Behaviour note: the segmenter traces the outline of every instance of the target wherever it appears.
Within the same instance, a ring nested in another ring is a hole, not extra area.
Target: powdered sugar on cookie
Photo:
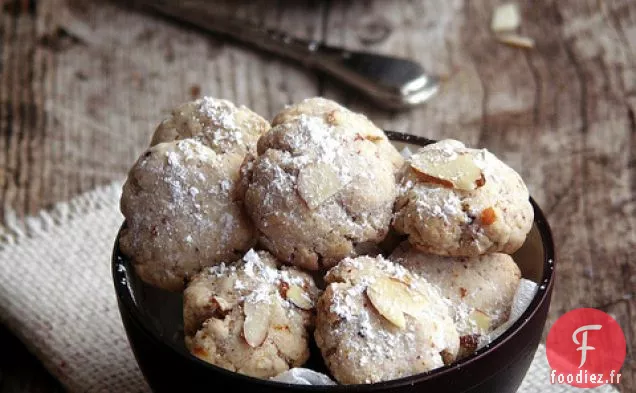
[[[272,377],[290,368],[301,366],[309,356],[309,330],[313,325],[313,305],[319,292],[310,276],[293,268],[280,266],[279,262],[267,252],[250,250],[241,259],[228,265],[224,263],[204,270],[190,282],[184,293],[184,329],[186,336],[186,345],[193,355],[224,368],[248,375],[264,378]]]
[[[161,123],[153,136],[151,146],[159,143],[183,139],[195,139],[218,153],[235,153],[244,155],[255,150],[257,139],[270,128],[268,122],[244,106],[237,107],[230,101],[205,96],[200,99],[186,103],[176,108],[170,117]]]
[[[459,347],[459,337],[449,314],[448,302],[441,297],[438,290],[419,277],[412,275],[405,269],[382,258],[360,257],[354,259],[348,258],[329,271],[326,277],[328,287],[319,300],[315,338],[329,368],[339,382],[344,384],[361,383],[370,383],[399,378],[443,366],[445,361],[453,358]],[[382,292],[389,307],[404,309],[405,326],[397,326],[387,312],[396,313],[395,309],[378,308],[368,290],[382,282],[404,287],[400,292]],[[421,299],[414,304],[413,298]]]
[[[422,148],[408,159],[409,166],[398,190],[398,196],[395,206],[393,225],[399,232],[409,235],[410,242],[422,251],[434,254],[454,256],[476,256],[491,252],[513,253],[522,245],[532,225],[533,211],[526,186],[516,172],[485,149],[471,149],[454,140],[445,140]]]
[[[203,267],[213,265],[224,260],[236,258],[255,243],[256,238],[253,227],[244,214],[240,203],[234,200],[231,194],[238,177],[238,171],[243,157],[234,153],[218,154],[197,140],[185,139],[155,145],[143,154],[131,170],[123,191],[121,209],[127,224],[120,239],[122,252],[131,257],[137,272],[144,281],[164,289],[177,290],[182,289],[186,279]]]
[[[233,297],[235,301],[239,303],[251,299],[257,299],[261,302],[270,303],[273,296],[279,298],[288,307],[294,305],[284,295],[279,288],[294,285],[307,291],[311,298],[316,298],[319,292],[310,276],[291,267],[280,265],[272,256],[265,252],[251,249],[240,260],[229,264],[223,263],[206,269],[202,272],[202,276],[217,279],[229,279],[235,282],[233,287],[236,291]]]
[[[274,127],[259,140],[258,147],[259,156],[254,159],[244,179],[246,184],[244,202],[248,212],[261,233],[264,246],[282,260],[297,266],[313,270],[332,266],[345,257],[355,255],[359,244],[380,242],[387,233],[396,190],[392,164],[377,144],[363,136],[367,134],[349,115],[341,116],[347,110],[334,103],[316,100],[314,106],[310,100],[288,109],[274,119]]]

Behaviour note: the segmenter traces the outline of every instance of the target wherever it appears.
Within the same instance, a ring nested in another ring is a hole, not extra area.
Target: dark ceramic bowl
[[[130,263],[119,251],[118,241],[115,242],[112,264],[112,269],[120,312],[128,337],[139,365],[147,381],[155,392],[191,392],[200,391],[215,392],[246,391],[263,393],[274,392],[286,393],[299,392],[378,392],[493,393],[510,393],[515,392],[525,376],[538,346],[547,317],[554,280],[555,255],[551,232],[543,213],[532,199],[535,215],[534,225],[523,247],[513,256],[520,268],[523,276],[540,284],[540,288],[528,308],[513,326],[489,345],[457,363],[430,372],[381,383],[367,385],[325,386],[293,385],[257,379],[228,371],[205,362],[189,354],[185,347],[183,338],[181,294],[170,293],[145,285],[136,275]],[[388,131],[389,137],[399,149],[410,145],[413,149],[433,142],[424,138]],[[316,348],[312,348],[312,357],[307,367],[327,372]]]

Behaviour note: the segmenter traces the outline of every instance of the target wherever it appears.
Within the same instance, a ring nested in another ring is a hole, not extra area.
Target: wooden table
[[[382,127],[437,138],[454,138],[491,149],[522,174],[553,227],[559,254],[558,280],[549,321],[576,307],[598,307],[614,315],[624,329],[628,343],[628,359],[623,369],[622,392],[636,392],[636,256],[636,22],[636,2],[629,0],[539,0],[523,2],[522,33],[536,39],[536,48],[527,50],[502,45],[495,40],[489,29],[491,14],[498,1],[304,1],[216,2],[215,9],[304,37],[323,40],[327,43],[412,57],[445,79],[441,93],[427,105],[409,112],[386,112],[329,80],[292,64],[113,3],[75,1],[0,1],[0,219],[4,222],[25,216],[121,177],[147,144],[154,126],[176,104],[204,94],[227,98],[269,117],[284,105],[314,95],[325,95],[366,114]],[[10,334],[0,330],[1,392],[48,392],[61,390]]]

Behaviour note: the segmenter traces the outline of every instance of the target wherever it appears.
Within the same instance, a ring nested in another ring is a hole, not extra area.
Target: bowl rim
[[[426,372],[392,380],[369,384],[339,385],[299,385],[257,378],[234,372],[204,361],[163,340],[145,321],[144,317],[138,308],[127,283],[126,268],[120,268],[125,257],[119,251],[119,235],[126,222],[121,226],[117,234],[112,255],[112,273],[116,295],[120,305],[124,306],[131,319],[146,335],[150,339],[160,346],[167,347],[178,357],[208,369],[212,372],[221,373],[233,378],[265,387],[272,387],[295,389],[320,392],[342,392],[346,391],[369,392],[380,390],[415,385],[448,373],[478,361],[500,348],[527,325],[544,303],[548,302],[555,280],[556,256],[552,232],[543,212],[531,196],[529,200],[534,210],[534,222],[540,235],[544,258],[542,280],[538,284],[537,292],[524,312],[506,331],[490,343],[467,357],[449,365]],[[390,140],[423,146],[437,142],[430,139],[415,135],[393,131],[384,131]]]

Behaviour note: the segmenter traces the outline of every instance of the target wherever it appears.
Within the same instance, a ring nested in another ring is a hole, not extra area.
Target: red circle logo
[[[552,384],[566,384],[577,387],[586,388],[596,387],[606,384],[615,384],[620,383],[620,371],[626,356],[626,343],[625,336],[619,324],[608,314],[599,310],[590,308],[580,308],[569,312],[560,317],[551,328],[547,338],[546,347],[547,359],[552,370],[550,378]]]

